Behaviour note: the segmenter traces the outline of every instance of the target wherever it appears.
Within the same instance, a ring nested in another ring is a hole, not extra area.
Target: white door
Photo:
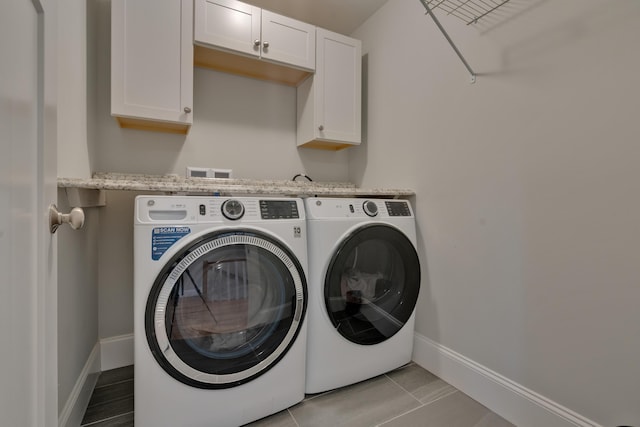
[[[0,117],[0,270],[2,274],[0,285],[0,404],[1,424],[8,426],[57,426],[57,322],[56,241],[48,231],[48,206],[56,198],[56,62],[56,17],[55,0],[2,0],[0,4]]]

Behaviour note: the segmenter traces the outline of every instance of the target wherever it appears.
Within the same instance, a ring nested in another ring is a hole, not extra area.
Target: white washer
[[[416,303],[420,286],[420,265],[416,249],[415,219],[408,201],[402,200],[331,198],[310,198],[305,200],[308,233],[309,279],[307,370],[306,393],[316,393],[352,384],[395,369],[411,361]]]
[[[190,196],[138,196],[135,202],[134,238],[135,427],[160,426],[239,426],[290,407],[304,398],[305,371],[307,286],[306,224],[302,200],[290,198],[233,198]]]

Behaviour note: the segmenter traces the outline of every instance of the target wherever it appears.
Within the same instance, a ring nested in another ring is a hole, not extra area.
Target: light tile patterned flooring
[[[248,425],[254,427],[324,427],[328,426],[369,427],[375,426],[394,427],[515,427],[508,422],[418,365],[413,363],[399,369],[361,383],[324,393],[309,396],[302,402],[286,410]]]
[[[286,410],[247,425],[247,427],[371,427],[375,426],[388,427],[514,427],[513,425],[472,399],[416,364],[412,363],[406,366],[363,382],[328,392],[308,396],[300,403]],[[110,371],[102,372],[83,421],[83,426],[102,427],[133,427],[133,370],[131,366]]]

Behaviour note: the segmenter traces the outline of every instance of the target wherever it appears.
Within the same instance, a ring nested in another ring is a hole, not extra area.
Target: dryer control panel
[[[385,206],[390,217],[391,216],[412,216],[411,210],[407,201],[385,201]]]
[[[404,217],[413,218],[413,213],[410,204],[407,200],[387,199],[327,198],[310,198],[305,201],[307,217],[311,219],[354,218],[369,218],[373,220],[385,218],[398,217]]]

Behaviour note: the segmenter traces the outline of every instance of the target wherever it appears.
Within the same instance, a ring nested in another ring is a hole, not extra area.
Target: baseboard
[[[124,335],[105,338],[100,340],[101,356],[101,370],[104,371],[131,365],[134,363],[134,335],[131,334]]]
[[[96,343],[81,372],[70,394],[64,407],[59,415],[58,422],[58,427],[75,427],[80,425],[93,391],[100,372],[100,348],[99,343]]]
[[[414,362],[436,375],[509,421],[519,427],[602,427],[602,426],[539,394],[477,363],[454,351],[416,332],[414,336],[414,347],[413,358]]]

